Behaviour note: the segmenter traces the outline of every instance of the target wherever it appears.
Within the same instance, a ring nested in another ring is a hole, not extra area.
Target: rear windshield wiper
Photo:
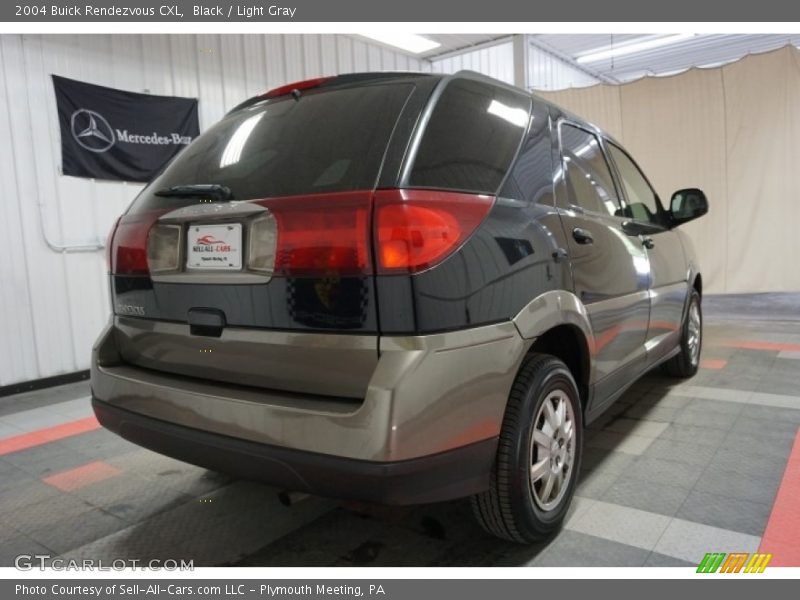
[[[155,195],[161,197],[212,198],[223,201],[234,199],[231,190],[227,186],[216,184],[194,184],[190,185],[180,185],[162,189],[155,192]]]

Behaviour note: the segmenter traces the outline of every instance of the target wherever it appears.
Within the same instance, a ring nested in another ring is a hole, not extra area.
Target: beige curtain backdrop
[[[683,227],[694,242],[703,270],[705,291],[716,293],[800,291],[800,134],[800,52],[792,45],[773,52],[749,56],[729,65],[712,69],[694,69],[671,77],[643,79],[616,87],[604,85],[539,94],[601,127],[622,142],[636,158],[666,205],[673,191],[687,186],[704,189],[710,201],[710,214]]]

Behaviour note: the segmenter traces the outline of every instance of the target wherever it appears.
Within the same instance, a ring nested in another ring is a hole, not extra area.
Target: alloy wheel
[[[698,364],[700,351],[702,330],[701,323],[701,319],[699,307],[697,302],[693,301],[689,308],[688,323],[688,329],[687,346],[691,365],[694,366]]]
[[[535,502],[541,510],[550,511],[557,507],[567,491],[573,474],[575,458],[575,418],[571,402],[565,391],[555,390],[550,392],[540,407],[532,428],[530,483]]]

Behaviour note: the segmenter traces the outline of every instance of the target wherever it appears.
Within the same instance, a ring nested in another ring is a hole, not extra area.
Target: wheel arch
[[[583,409],[589,405],[591,384],[594,380],[594,338],[586,308],[573,293],[562,290],[556,290],[540,295],[519,312],[513,321],[523,338],[534,341],[527,352],[550,354],[560,359],[567,365],[577,384]]]

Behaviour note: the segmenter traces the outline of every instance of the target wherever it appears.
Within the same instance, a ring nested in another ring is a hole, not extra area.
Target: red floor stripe
[[[700,368],[706,369],[719,370],[724,369],[727,364],[727,360],[723,359],[704,359],[700,361]]]
[[[792,343],[783,343],[763,341],[747,340],[729,340],[721,343],[720,345],[726,347],[730,347],[742,349],[760,350],[771,351],[800,351],[800,344]]]
[[[72,491],[85,486],[105,480],[120,474],[121,470],[102,461],[96,461],[65,471],[51,475],[42,479],[43,482],[66,492]]]
[[[73,421],[0,440],[0,456],[8,454],[90,431],[97,429],[101,426],[94,416]]]
[[[798,431],[766,528],[758,552],[774,554],[769,566],[800,566],[800,500],[800,435]]]

